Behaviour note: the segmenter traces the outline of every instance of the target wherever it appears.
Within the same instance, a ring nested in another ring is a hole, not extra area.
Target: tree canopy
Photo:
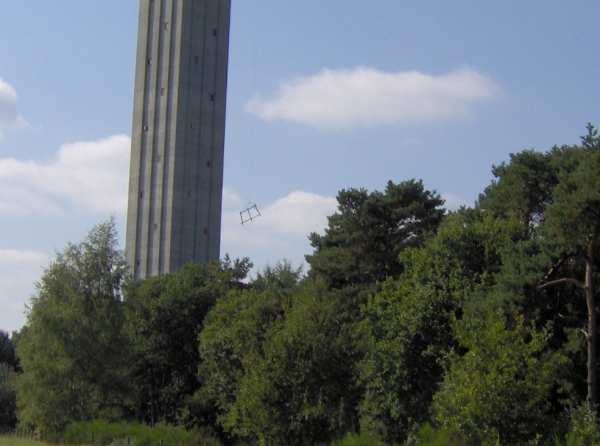
[[[126,274],[125,260],[121,251],[117,249],[117,239],[113,219],[94,227],[81,243],[68,245],[63,252],[59,252],[45,271],[32,299],[27,317],[27,329],[18,346],[18,352],[23,370],[18,383],[18,400],[21,420],[49,431],[62,431],[69,422],[94,419],[101,417],[112,419],[122,416],[122,406],[129,393],[129,386],[125,379],[127,342],[123,333],[122,288]]]
[[[252,279],[249,259],[190,265],[161,277],[129,281],[111,220],[94,228],[80,244],[69,244],[46,269],[31,303],[27,326],[12,338],[0,332],[0,424],[14,424],[14,388],[18,390],[19,421],[60,432],[72,421],[98,418],[168,424],[200,429],[227,444],[290,445],[363,443],[368,444],[519,444],[558,445],[563,437],[568,444],[592,445],[597,439],[597,307],[600,224],[600,137],[591,124],[579,145],[553,147],[545,153],[527,149],[492,169],[494,179],[473,206],[446,212],[441,197],[418,181],[388,182],[385,192],[347,189],[338,193],[338,210],[330,216],[324,234],[311,234],[308,274],[286,261],[263,267]]]
[[[311,274],[323,277],[330,288],[341,288],[383,282],[388,278],[397,277],[402,270],[397,256],[404,249],[421,245],[427,236],[433,233],[444,215],[444,211],[441,207],[444,202],[436,192],[425,190],[422,181],[409,180],[396,184],[389,181],[384,193],[377,191],[369,193],[364,189],[350,189],[340,191],[337,197],[338,211],[328,218],[328,225],[323,236],[312,232],[309,238],[314,253],[305,257],[311,268]]]

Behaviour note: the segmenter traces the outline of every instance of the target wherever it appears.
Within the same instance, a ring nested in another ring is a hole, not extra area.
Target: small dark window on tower
[[[168,29],[169,22],[165,22],[164,27],[165,30],[169,30]]]
[[[204,235],[208,235],[208,229],[205,228],[204,231]]]
[[[193,121],[190,125],[190,127],[193,131],[195,129],[196,125]]]
[[[141,261],[138,259],[136,263],[136,267],[137,265],[139,268]]]
[[[191,191],[189,190],[187,190],[187,197],[190,198],[191,196]]]
[[[143,126],[143,130],[146,131],[150,130],[149,129],[149,128],[148,124],[144,124]]]
[[[142,190],[140,193],[140,199],[143,199],[143,195],[144,193]]]
[[[164,96],[165,92],[165,88],[161,88],[161,96]]]
[[[152,58],[148,58],[147,61],[147,65],[150,66],[151,66],[152,62]]]
[[[209,160],[206,164],[207,167],[211,167],[211,163]]]
[[[199,56],[195,55],[197,56],[194,56],[194,62],[195,64],[199,64]]]
[[[218,29],[216,28],[212,28],[212,35],[215,37],[219,36],[218,35]]]
[[[212,93],[210,93],[209,96],[209,101],[214,102],[215,98],[215,95]]]
[[[158,224],[154,224],[154,230],[155,232],[158,231]]]

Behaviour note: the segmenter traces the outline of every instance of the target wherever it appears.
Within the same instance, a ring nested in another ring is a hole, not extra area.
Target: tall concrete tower
[[[126,258],[136,279],[175,271],[189,261],[204,262],[219,259],[224,146],[226,94],[231,0],[140,0],[139,22],[136,65],[126,242]]]

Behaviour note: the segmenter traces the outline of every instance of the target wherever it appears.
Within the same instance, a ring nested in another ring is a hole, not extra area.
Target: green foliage
[[[0,428],[13,428],[17,425],[16,408],[16,395],[14,381],[14,370],[6,363],[0,363]]]
[[[0,329],[0,364],[5,364],[15,371],[20,373],[20,365],[18,357],[16,353],[14,340],[7,333]]]
[[[570,422],[569,429],[564,438],[564,443],[557,437],[555,437],[555,446],[600,446],[600,428],[596,413],[590,412],[586,405],[582,405],[571,409],[569,413]]]
[[[516,216],[522,220],[524,231],[522,240],[507,245],[503,257],[503,264],[496,289],[507,314],[515,315],[519,314],[541,326],[549,321],[553,322],[554,334],[549,341],[553,348],[568,356],[572,363],[567,379],[561,383],[571,404],[577,404],[586,397],[586,383],[595,381],[596,328],[587,330],[593,335],[588,339],[589,345],[586,352],[585,337],[581,337],[581,327],[595,325],[595,320],[589,316],[595,315],[594,289],[600,277],[598,273],[598,243],[600,227],[600,140],[594,127],[588,124],[588,134],[582,138],[582,145],[556,147],[545,153],[529,151],[511,156],[511,162],[493,169],[497,179],[480,198],[480,207],[501,218]],[[587,398],[594,394],[594,386],[590,385]],[[556,401],[557,410],[563,403]]]
[[[128,393],[125,375],[127,344],[122,328],[124,320],[122,308],[121,289],[126,273],[125,261],[122,252],[118,250],[114,222],[110,220],[93,228],[80,244],[69,244],[46,269],[31,301],[31,308],[28,315],[28,327],[18,345],[23,373],[18,379],[18,403],[21,421],[35,425],[46,431],[62,431],[70,422],[100,417],[115,418],[121,415],[121,408]]]
[[[15,438],[11,436],[4,436],[0,435],[0,446],[46,446],[49,444],[46,442],[39,442],[41,441],[25,438]]]
[[[375,191],[369,194],[365,189],[352,189],[340,191],[337,197],[338,211],[329,217],[325,235],[311,234],[309,238],[314,251],[312,255],[307,255],[306,259],[310,266],[310,275],[322,278],[330,289],[345,289],[350,296],[354,296],[372,285],[398,276],[402,269],[397,255],[406,248],[420,246],[427,237],[433,233],[444,215],[444,211],[441,207],[444,202],[436,192],[425,190],[422,181],[409,180],[398,184],[388,182],[385,193]]]
[[[336,303],[321,285],[309,282],[292,295],[291,305],[285,309],[285,317],[278,320],[266,331],[261,349],[254,354],[246,357],[246,372],[239,382],[240,388],[225,425],[237,433],[243,434],[254,433],[260,445],[302,445],[323,443],[354,429],[357,419],[356,409],[358,393],[355,388],[355,354],[349,334],[339,322]]]
[[[198,395],[198,400],[212,403],[219,411],[219,421],[231,434],[241,438],[258,438],[261,444],[304,444],[328,439],[341,435],[356,425],[357,392],[354,385],[354,364],[356,359],[350,336],[336,300],[331,298],[322,285],[309,280],[299,285],[300,271],[285,263],[266,268],[258,277],[254,289],[231,292],[227,297],[220,299],[205,321],[205,327],[199,338],[202,363],[199,374],[203,385]]]
[[[274,267],[266,267],[258,276],[251,289],[233,291],[218,301],[205,320],[205,327],[199,337],[202,363],[199,374],[203,386],[198,393],[198,400],[215,405],[219,415],[219,422],[230,434],[239,438],[256,439],[261,444],[269,445],[288,444],[317,444],[342,435],[357,425],[356,405],[359,393],[355,387],[355,367],[356,357],[350,333],[339,310],[339,303],[330,296],[323,285],[312,280],[300,281],[300,270],[295,270],[285,262]]]
[[[516,154],[510,154],[510,162],[493,167],[492,172],[496,179],[492,183],[479,198],[479,206],[490,212],[495,216],[503,218],[514,218],[521,223],[524,229],[528,231],[534,231],[539,222],[546,204],[550,201],[553,188],[558,181],[556,165],[549,155],[532,150],[526,150]]]
[[[6,332],[0,330],[0,428],[13,428],[17,425],[16,406],[15,373],[21,371],[19,360],[16,354],[14,343]]]
[[[461,313],[464,302],[471,293],[487,291],[494,285],[494,275],[500,270],[502,248],[515,237],[519,229],[511,222],[503,222],[481,212],[463,210],[445,217],[435,236],[428,240],[422,249],[409,249],[401,255],[401,262],[406,266],[398,284],[390,284],[370,300],[364,310],[364,319],[361,323],[361,337],[365,355],[360,364],[361,380],[365,388],[364,398],[360,406],[362,431],[387,441],[403,441],[414,426],[429,420],[429,407],[438,384],[444,378],[440,361],[455,344],[452,321],[456,315]]]
[[[228,418],[239,391],[239,382],[247,372],[250,358],[261,354],[265,333],[275,321],[283,316],[284,308],[290,305],[290,295],[297,284],[293,282],[282,288],[279,284],[288,282],[268,279],[263,289],[232,290],[229,294],[219,299],[204,321],[204,328],[199,335],[199,352],[201,360],[198,375],[202,385],[197,395],[197,400],[203,404],[214,407],[219,416],[219,424],[226,425]],[[285,267],[282,272],[287,276]]]
[[[363,434],[359,435],[360,434],[349,433],[342,439],[331,443],[331,446],[384,446],[384,443],[380,442],[379,440],[373,439]]]
[[[566,360],[563,355],[547,350],[547,341],[550,335],[550,327],[537,331],[533,326],[524,324],[522,317],[507,322],[502,311],[495,311],[467,315],[456,325],[456,336],[462,347],[469,350],[463,355],[453,352],[449,355],[448,370],[440,391],[433,397],[437,420],[443,425],[484,441],[496,441],[500,444],[520,444],[535,439],[537,435],[547,433],[552,424],[549,402],[560,367]]]
[[[205,436],[196,430],[188,431],[180,427],[175,427],[164,424],[159,424],[154,427],[132,423],[111,423],[101,420],[73,423],[67,427],[64,438],[64,443],[74,445],[93,445],[102,446],[112,444],[139,446],[217,446],[221,444],[215,439]]]
[[[136,389],[136,412],[152,425],[159,421],[187,425],[214,423],[206,408],[194,401],[193,396],[200,386],[197,374],[200,361],[198,349],[198,335],[202,331],[204,319],[217,300],[233,287],[239,288],[250,266],[248,259],[232,263],[227,256],[223,261],[202,265],[190,263],[175,273],[156,278],[150,278],[133,282],[127,286],[125,304],[127,319],[127,329],[133,348],[130,370]]]
[[[425,423],[419,430],[418,435],[418,439],[415,444],[419,446],[480,446],[481,443],[472,441],[458,434],[454,431],[446,428],[434,429],[429,423]]]
[[[577,253],[586,257],[590,237],[597,239],[600,231],[600,215],[598,211],[600,207],[600,149],[568,148],[578,163],[571,169],[561,169],[558,174],[559,181],[552,194],[552,203],[548,205],[544,214],[546,223],[545,228],[558,244],[562,245],[568,252]]]
[[[587,401],[589,410],[595,410],[598,401],[597,388],[597,312],[595,300],[596,288],[599,279],[594,267],[598,262],[598,251],[600,244],[600,145],[593,127],[589,126],[589,136],[584,147],[568,148],[574,160],[573,165],[559,171],[559,182],[553,192],[553,201],[547,207],[544,213],[543,235],[554,242],[556,247],[550,245],[550,250],[558,259],[551,271],[543,280],[545,287],[567,283],[580,289],[584,293],[582,301],[586,302],[588,316],[587,325]],[[573,271],[565,272],[561,265],[566,264],[578,264]]]
[[[438,334],[442,337],[449,332],[447,322],[442,321],[446,316],[443,310],[444,302],[440,301],[433,302],[426,294],[415,290],[408,296],[403,296],[401,291],[395,287],[388,286],[370,301],[366,311],[366,316],[361,325],[363,331],[365,357],[360,363],[361,381],[365,389],[364,397],[360,406],[361,430],[370,435],[388,442],[403,441],[411,428],[429,418],[428,410],[437,382],[442,379],[442,371],[430,347]]]
[[[94,228],[82,243],[68,246],[45,271],[32,302],[27,326],[12,338],[0,331],[0,426],[13,407],[15,382],[22,422],[59,434],[73,421],[66,434],[70,442],[103,444],[132,436],[140,444],[217,444],[198,433],[165,425],[200,426],[231,444],[242,441],[263,445],[374,445],[400,443],[427,445],[549,444],[567,431],[567,407],[580,405],[585,397],[587,357],[588,382],[597,367],[594,323],[596,284],[599,278],[598,241],[600,237],[600,137],[591,124],[580,146],[555,147],[544,154],[527,149],[492,169],[495,179],[480,197],[475,209],[465,208],[446,214],[439,194],[425,190],[421,181],[389,182],[384,192],[356,189],[342,190],[324,235],[311,234],[308,278],[286,261],[264,268],[253,281],[244,281],[251,265],[248,260],[187,266],[170,275],[127,283],[125,303],[120,297],[125,275],[123,256],[117,249],[112,221]],[[592,445],[600,440],[593,411],[573,410],[566,444]],[[129,418],[150,423],[154,427],[108,423]],[[18,377],[19,358],[13,353],[16,344],[24,372]],[[580,336],[587,323],[590,336]]]

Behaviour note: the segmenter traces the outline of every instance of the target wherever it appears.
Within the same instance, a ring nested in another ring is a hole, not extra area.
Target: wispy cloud
[[[271,203],[257,203],[262,216],[241,226],[239,214],[242,201],[233,191],[228,190],[223,201],[222,234],[222,253],[228,252],[235,257],[243,257],[247,256],[259,266],[288,258],[298,267],[304,260],[304,255],[310,253],[311,249],[307,237],[312,232],[322,233],[327,224],[327,217],[335,212],[337,205],[336,199],[304,191],[295,191]]]
[[[49,263],[49,256],[43,253],[35,251],[0,250],[0,328],[6,331],[17,330],[25,323],[24,309],[35,289],[34,283],[40,280],[43,270]]]
[[[122,212],[126,209],[130,138],[124,135],[116,135],[99,141],[79,142],[62,145],[52,162],[25,161],[9,158],[0,160],[0,214],[27,214],[34,211],[55,212],[67,205],[72,207],[101,213]]]
[[[256,94],[246,105],[246,111],[268,121],[282,120],[303,123],[320,128],[345,128],[355,126],[370,126],[392,124],[405,124],[469,118],[474,115],[473,104],[495,100],[501,93],[500,87],[490,79],[468,67],[440,76],[434,76],[414,71],[388,73],[365,67],[358,67],[353,69],[325,70],[316,75],[283,82],[273,99],[265,99]]]
[[[445,204],[444,207],[451,210],[455,210],[463,206],[467,205],[466,200],[461,197],[454,194],[446,193],[442,193],[441,195],[444,200],[445,200]]]
[[[4,139],[4,131],[12,129],[27,127],[28,125],[24,118],[19,114],[18,107],[18,97],[15,89],[1,78],[0,79],[0,140]]]
[[[291,233],[306,236],[311,232],[322,232],[327,225],[327,216],[335,212],[338,203],[334,197],[325,197],[313,193],[302,191],[295,191],[284,197],[279,199],[269,206],[264,211],[264,219],[259,223],[282,234],[287,234]]]

